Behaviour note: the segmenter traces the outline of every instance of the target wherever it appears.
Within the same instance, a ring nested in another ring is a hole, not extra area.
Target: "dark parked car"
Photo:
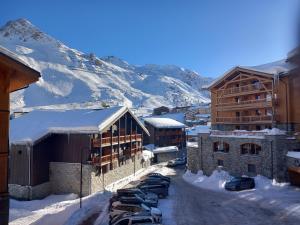
[[[151,192],[157,194],[159,198],[166,198],[164,197],[168,196],[168,187],[165,185],[161,184],[153,185],[144,184],[140,184],[136,187],[138,188],[145,192]]]
[[[119,189],[117,190],[117,194],[120,198],[122,196],[129,197],[133,196],[138,195],[143,198],[146,199],[148,199],[156,201],[158,200],[158,198],[157,194],[153,193],[150,193],[144,192],[141,190],[137,188],[126,188],[124,189]]]
[[[228,182],[226,182],[225,187],[226,190],[235,191],[237,191],[249,189],[253,189],[255,186],[255,182],[253,178],[247,177],[235,177]]]
[[[157,207],[158,203],[158,201],[156,201],[148,199],[144,199],[137,195],[129,197],[122,196],[124,197],[119,197],[119,199],[118,200],[123,203],[130,204],[137,204],[139,205],[144,204],[149,207]]]
[[[159,178],[156,178],[148,177],[140,181],[141,184],[147,184],[152,185],[161,184],[166,186],[169,187],[169,182],[163,180]]]
[[[155,178],[159,178],[165,181],[170,183],[171,181],[170,177],[164,176],[162,174],[158,173],[150,173],[146,175],[146,177]]]

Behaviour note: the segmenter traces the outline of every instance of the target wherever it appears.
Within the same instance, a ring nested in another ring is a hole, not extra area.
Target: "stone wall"
[[[34,186],[24,186],[16,184],[9,184],[9,192],[10,196],[16,199],[23,200],[41,199],[47,196],[52,193],[51,190],[51,186],[50,182],[47,182],[42,184]]]
[[[110,170],[105,173],[98,174],[98,173],[92,165],[84,165],[83,168],[82,185],[83,183],[82,189],[83,197],[98,191],[103,191],[106,186],[123,178],[134,174],[141,169],[150,166],[149,162],[144,162],[140,154],[132,158],[125,161],[123,165],[118,166],[112,170]],[[66,163],[50,162],[50,180],[51,186],[53,193],[59,194],[64,193],[73,193],[80,194],[80,164],[76,163]]]
[[[188,147],[188,169],[195,173],[199,170],[203,170],[204,174],[209,175],[218,167],[218,160],[222,160],[224,169],[230,173],[231,175],[238,176],[244,175],[253,176],[260,174],[269,178],[274,178],[279,181],[285,181],[288,179],[287,168],[287,159],[286,155],[288,151],[299,148],[299,142],[285,135],[270,135],[263,137],[254,138],[228,137],[224,136],[220,137],[212,136],[208,134],[199,134],[198,141],[198,148]],[[251,155],[249,154],[241,155],[241,145],[246,143],[252,143],[261,146],[261,150],[258,155]],[[230,148],[228,153],[222,152],[213,152],[213,142],[225,142],[229,144]],[[248,164],[253,164],[256,168],[256,172],[251,174],[248,170]]]

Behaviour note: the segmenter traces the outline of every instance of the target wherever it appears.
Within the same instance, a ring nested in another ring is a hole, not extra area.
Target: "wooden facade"
[[[181,149],[186,147],[186,141],[185,128],[157,128],[150,124],[145,121],[145,125],[147,129],[150,133],[150,136],[145,138],[145,144],[154,144],[154,146],[159,147],[173,146],[177,146],[180,150]]]
[[[22,185],[35,186],[49,181],[49,163],[54,162],[77,163],[92,164],[99,169],[99,173],[108,171],[122,165],[126,159],[134,159],[137,155],[141,155],[144,136],[148,136],[148,131],[141,127],[132,113],[128,111],[123,114],[107,125],[107,127],[97,133],[50,133],[31,144],[12,144],[10,149],[12,156],[10,160],[11,163],[9,183]]]
[[[210,88],[211,92],[211,101],[212,125],[214,129],[227,130],[239,129],[246,130],[260,130],[262,129],[276,127],[290,131],[299,131],[300,117],[300,111],[296,96],[300,94],[300,74],[292,71],[287,74],[281,75],[276,75],[243,68],[236,67],[227,74]]]
[[[9,144],[9,117],[10,113],[9,106],[9,93],[23,88],[36,81],[37,81],[40,76],[38,72],[30,68],[20,61],[16,59],[13,54],[4,49],[0,48],[0,225],[4,224],[8,224],[9,210],[8,185],[8,167]]]

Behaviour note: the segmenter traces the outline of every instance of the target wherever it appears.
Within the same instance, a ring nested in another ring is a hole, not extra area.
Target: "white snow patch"
[[[144,118],[144,121],[148,122],[148,123],[157,128],[185,128],[186,126],[182,123],[179,122],[173,119],[169,118],[160,118],[152,117],[150,118]]]
[[[299,159],[300,159],[300,152],[292,151],[288,151],[287,156],[292,158]]]

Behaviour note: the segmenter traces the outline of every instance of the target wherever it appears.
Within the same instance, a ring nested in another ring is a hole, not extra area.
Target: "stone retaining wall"
[[[137,171],[150,165],[148,162],[144,162],[141,155],[137,155],[137,156],[131,159],[124,161],[124,164],[109,171],[105,173],[98,174],[94,167],[90,165],[83,165],[82,188],[83,197],[98,191],[103,191],[106,186],[123,178],[131,175],[136,173]],[[52,192],[56,194],[67,193],[71,193],[80,194],[80,164],[76,163],[50,162],[50,180]]]
[[[16,199],[25,200],[40,199],[44,198],[50,194],[51,194],[51,186],[50,182],[47,182],[42,184],[34,186],[23,186],[15,184],[9,184],[9,192],[10,196]]]

